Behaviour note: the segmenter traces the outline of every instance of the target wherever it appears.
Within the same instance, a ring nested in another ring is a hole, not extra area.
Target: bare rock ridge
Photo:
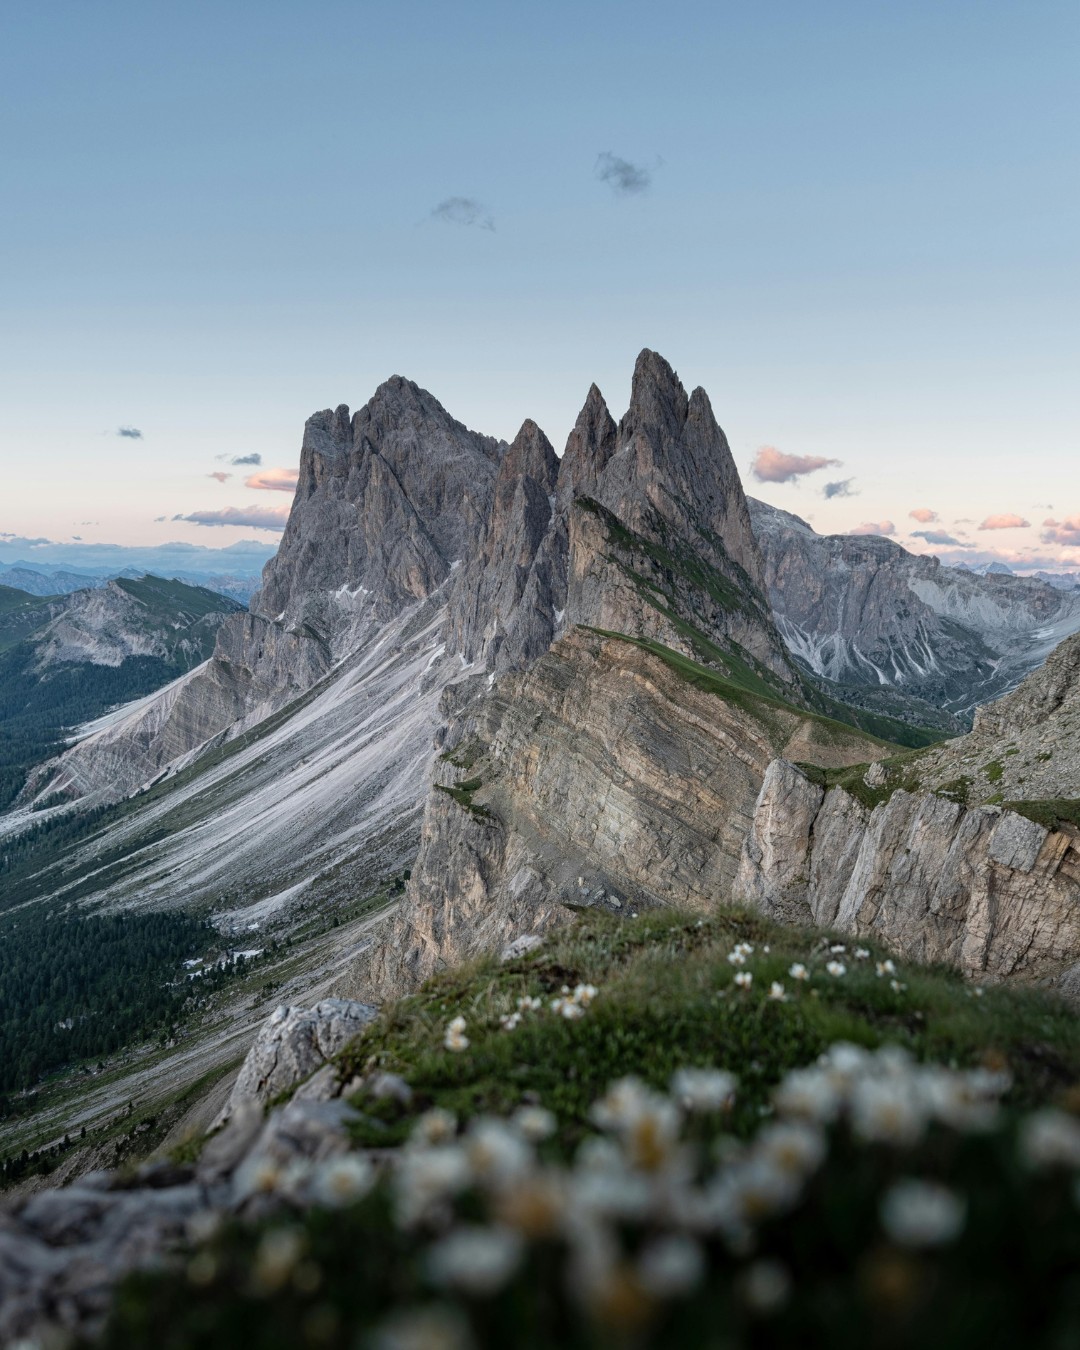
[[[1080,592],[1062,590],[1036,578],[944,567],[937,558],[912,554],[891,540],[876,536],[820,535],[798,517],[751,498],[750,511],[765,563],[765,582],[779,629],[792,654],[813,672],[841,685],[843,697],[858,699],[870,690],[888,709],[890,695],[914,696],[916,715],[927,716],[932,708],[945,709],[969,725],[974,708],[1002,695],[1043,662],[1058,643],[1080,628]]]

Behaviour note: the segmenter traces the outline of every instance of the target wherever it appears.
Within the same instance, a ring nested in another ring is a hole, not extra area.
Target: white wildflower
[[[517,1008],[519,1012],[540,1011],[544,1005],[541,997],[523,996],[517,1000]]]
[[[876,973],[879,978],[888,975],[896,975],[896,966],[890,958],[876,963]]]
[[[894,979],[890,981],[890,987],[894,993],[901,993],[906,991],[908,987],[906,983],[903,983],[898,980]]]
[[[763,1128],[753,1145],[754,1152],[765,1157],[782,1171],[801,1176],[807,1176],[818,1168],[826,1155],[827,1147],[825,1137],[819,1128],[803,1121],[793,1120],[774,1122]]]
[[[772,1000],[782,1002],[787,1001],[787,996],[783,984],[774,980],[770,985],[768,993],[768,998]]]
[[[233,1179],[233,1190],[235,1202],[239,1203],[255,1195],[267,1195],[275,1193],[279,1188],[284,1178],[284,1171],[278,1163],[267,1157],[249,1157],[238,1169]]]
[[[435,1284],[451,1288],[476,1297],[489,1297],[498,1292],[514,1274],[521,1260],[523,1245],[522,1237],[513,1230],[471,1226],[456,1229],[436,1243],[428,1253],[427,1262],[428,1275]]]
[[[461,1147],[454,1145],[438,1145],[428,1148],[403,1151],[394,1179],[397,1219],[403,1226],[409,1227],[440,1211],[447,1201],[470,1184],[472,1175],[468,1157]]]
[[[705,1270],[705,1259],[700,1245],[688,1235],[676,1234],[655,1239],[646,1246],[639,1257],[637,1266],[640,1283],[647,1293],[659,1298],[679,1297],[687,1294],[700,1284]]]
[[[521,1014],[517,1012],[510,1014],[505,1014],[500,1017],[500,1025],[503,1030],[512,1032],[520,1025],[521,1019]]]
[[[474,1176],[481,1181],[498,1185],[520,1176],[530,1168],[533,1160],[531,1149],[518,1130],[504,1121],[490,1117],[481,1117],[472,1122],[464,1140],[466,1156]]]
[[[830,954],[835,955],[845,954],[846,950],[846,946],[843,944],[837,944],[829,947]]]
[[[900,1078],[892,1077],[883,1079],[864,1078],[856,1081],[853,1087],[851,1104],[853,1129],[863,1140],[906,1146],[916,1143],[924,1134],[926,1126],[926,1113],[918,1095],[907,1082]]]
[[[383,1323],[372,1340],[372,1350],[471,1350],[473,1341],[461,1312],[447,1307],[435,1306],[419,1309],[409,1309],[396,1314]]]
[[[596,996],[598,992],[597,988],[591,984],[578,984],[575,989],[572,996],[575,1002],[585,1008],[589,1007]]]
[[[551,1004],[551,1010],[566,1020],[580,1020],[585,1014],[585,1008],[569,997],[564,997],[554,1000]]]
[[[459,1015],[452,1019],[446,1029],[444,1040],[444,1047],[453,1052],[461,1052],[467,1049],[470,1043],[469,1038],[465,1035],[466,1019]]]
[[[458,1122],[455,1114],[442,1108],[432,1108],[419,1117],[414,1126],[411,1135],[411,1141],[416,1144],[425,1145],[435,1145],[449,1142],[456,1137]]]
[[[751,987],[753,980],[753,975],[749,972],[738,972],[734,978],[734,982],[739,988],[748,989]]]
[[[823,1123],[831,1122],[836,1118],[840,1105],[840,1094],[827,1072],[816,1068],[805,1068],[789,1071],[773,1093],[773,1101],[776,1108],[781,1114],[795,1116]]]
[[[788,973],[790,977],[798,981],[805,981],[810,979],[810,972],[804,964],[800,963],[794,963],[789,969]]]
[[[670,1087],[671,1095],[689,1112],[705,1112],[729,1109],[734,1101],[737,1084],[735,1076],[724,1070],[701,1068],[682,1068],[673,1075]]]
[[[840,978],[846,974],[846,967],[843,963],[834,960],[827,963],[825,968],[827,973],[834,978]]]
[[[1060,1110],[1046,1108],[1028,1117],[1022,1124],[1019,1139],[1021,1156],[1027,1165],[1034,1168],[1041,1168],[1058,1166],[1080,1168],[1080,1120]]]
[[[984,996],[984,989],[981,987],[976,987],[971,991],[976,998],[980,998]]]
[[[369,1192],[374,1182],[374,1170],[369,1159],[361,1155],[353,1153],[324,1162],[316,1171],[312,1186],[312,1195],[317,1203],[329,1207],[344,1207],[357,1201]]]
[[[755,1312],[765,1315],[778,1311],[789,1299],[792,1287],[792,1279],[786,1267],[774,1259],[760,1259],[750,1264],[741,1281],[742,1294],[748,1306]]]
[[[253,1274],[256,1285],[262,1292],[272,1292],[281,1288],[291,1277],[303,1253],[302,1235],[294,1228],[275,1228],[264,1234],[256,1250],[253,1268]]]
[[[518,1108],[513,1117],[513,1123],[524,1138],[531,1143],[539,1143],[553,1136],[557,1127],[557,1121],[555,1115],[544,1107],[536,1105],[527,1105]]]
[[[853,954],[855,959],[860,961],[869,959],[871,954],[868,949],[861,947],[857,947]]]
[[[753,945],[744,941],[737,944],[734,949],[736,951],[747,957],[753,954],[754,950]]]
[[[746,955],[742,952],[738,950],[734,950],[726,956],[729,963],[736,966],[741,966],[746,964]]]
[[[905,1247],[929,1247],[943,1245],[955,1239],[963,1228],[966,1215],[966,1202],[952,1191],[936,1183],[906,1178],[894,1184],[884,1196],[880,1208],[882,1226],[893,1241]]]

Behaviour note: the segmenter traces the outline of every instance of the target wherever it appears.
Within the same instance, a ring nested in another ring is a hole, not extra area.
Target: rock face
[[[321,1068],[374,1018],[377,1010],[372,1006],[350,1000],[326,999],[309,1009],[280,1006],[263,1026],[244,1061],[228,1101],[219,1118],[218,1124],[228,1119],[248,1102],[263,1106],[282,1093],[291,1090]]]
[[[914,961],[951,963],[976,979],[1056,982],[1074,967],[1080,946],[1080,839],[1076,831],[1056,832],[1001,807],[966,807],[932,793],[913,793],[899,789],[872,809],[839,787],[826,793],[792,764],[778,759],[769,766],[743,849],[734,893],[787,922],[817,923],[857,935],[873,935]]]
[[[1037,579],[943,567],[935,557],[913,555],[887,538],[819,535],[799,517],[751,499],[750,510],[765,562],[765,581],[781,634],[792,652],[810,670],[842,685],[850,697],[860,689],[913,696],[924,705],[946,709],[969,722],[975,708],[1014,687],[1045,660],[1057,644],[1080,628],[1080,596]]]
[[[542,931],[569,916],[566,904],[598,904],[625,911],[648,904],[679,904],[704,909],[729,896],[758,790],[772,756],[785,751],[835,766],[856,763],[888,750],[859,732],[750,694],[702,671],[700,678],[635,643],[575,628],[527,672],[502,678],[482,705],[463,719],[462,737],[436,765],[436,786],[427,803],[419,853],[401,914],[369,964],[367,978],[382,993],[402,991],[440,966]]]

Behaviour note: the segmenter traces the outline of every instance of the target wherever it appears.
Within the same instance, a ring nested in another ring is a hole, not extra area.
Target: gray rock
[[[243,1064],[229,1099],[216,1124],[226,1121],[242,1103],[255,1102],[265,1104],[276,1096],[294,1087],[322,1067],[375,1017],[377,1010],[369,1005],[349,1000],[327,999],[309,1009],[281,1006],[265,1022]]]

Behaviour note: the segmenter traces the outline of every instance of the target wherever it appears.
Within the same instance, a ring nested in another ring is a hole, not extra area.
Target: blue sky
[[[0,534],[149,545],[175,539],[217,547],[274,532],[195,523],[223,512],[273,522],[289,492],[244,486],[253,469],[229,461],[259,454],[263,471],[295,468],[303,418],[342,400],[358,407],[391,372],[417,379],[471,426],[509,438],[532,415],[560,448],[593,379],[621,414],[635,354],[645,344],[665,353],[689,385],[705,385],[750,489],[830,530],[891,523],[902,543],[948,555],[1055,558],[1080,565],[1080,475],[1077,471],[1078,8],[1073,1],[667,3],[284,3],[16,0],[0,16],[0,191],[0,445],[4,466]],[[761,448],[840,463],[781,482],[756,483],[749,469]],[[603,151],[642,168],[648,190],[621,194],[595,174]],[[477,225],[431,216],[453,197],[478,203]],[[982,521],[1013,516],[1030,524],[980,531]],[[964,549],[910,537],[939,529]],[[847,495],[822,496],[824,483],[850,481]]]

